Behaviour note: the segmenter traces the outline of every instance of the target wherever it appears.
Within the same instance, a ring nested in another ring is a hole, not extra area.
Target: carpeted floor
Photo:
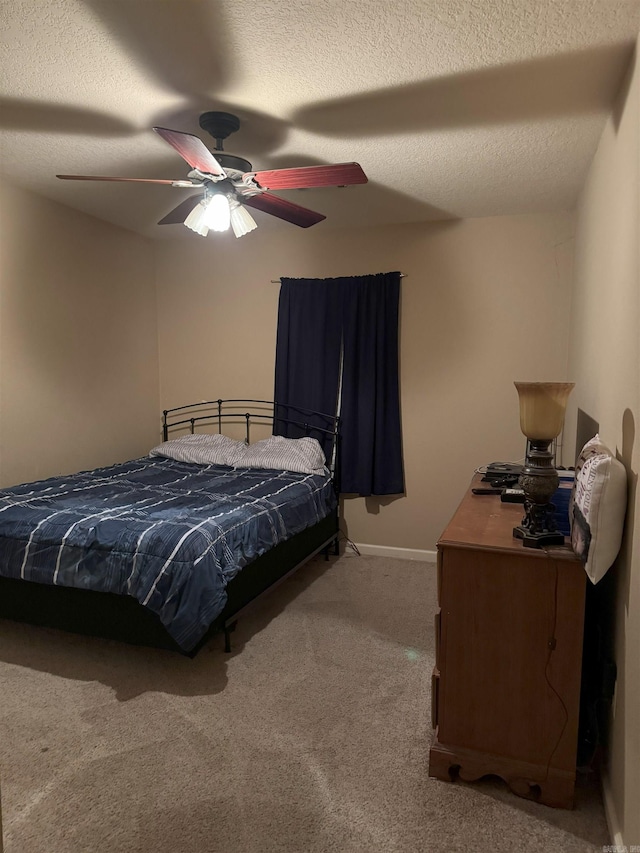
[[[314,561],[275,591],[239,623],[231,655],[224,655],[221,641],[213,641],[195,659],[0,621],[0,765],[5,853],[297,853],[374,853],[581,851],[599,851],[609,842],[602,806],[595,784],[580,785],[574,811],[556,810],[513,796],[499,780],[450,784],[428,778],[428,752],[432,736],[430,721],[430,679],[433,662],[433,615],[436,609],[435,566],[424,563],[358,556],[349,551],[338,559]]]

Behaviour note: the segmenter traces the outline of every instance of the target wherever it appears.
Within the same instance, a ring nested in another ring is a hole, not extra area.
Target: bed
[[[262,400],[215,400],[164,410],[162,441],[145,456],[122,463],[0,490],[0,617],[173,650],[193,657],[214,633],[224,632],[225,650],[230,651],[230,635],[240,615],[260,597],[322,551],[338,550],[338,417]]]

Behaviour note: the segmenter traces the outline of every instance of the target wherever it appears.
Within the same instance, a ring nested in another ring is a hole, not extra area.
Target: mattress
[[[280,542],[319,522],[335,508],[336,498],[330,476],[188,463],[160,457],[144,457],[124,463],[0,490],[0,575],[42,584],[52,584],[132,596],[158,616],[168,632],[185,652],[193,648],[225,606],[227,583],[247,564]]]

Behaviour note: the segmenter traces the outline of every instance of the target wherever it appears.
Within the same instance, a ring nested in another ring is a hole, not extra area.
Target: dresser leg
[[[430,751],[429,758],[429,776],[448,782],[453,782],[458,776],[460,768],[460,764],[456,762],[454,754],[446,749],[442,749],[441,745],[437,743],[437,735],[436,740]]]

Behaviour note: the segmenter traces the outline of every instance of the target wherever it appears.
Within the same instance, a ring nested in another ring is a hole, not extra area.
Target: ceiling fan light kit
[[[220,232],[228,230],[231,221],[229,201],[223,193],[216,193],[201,200],[186,217],[184,225],[201,236],[206,236],[210,230]]]
[[[55,177],[68,180],[91,180],[154,183],[177,187],[202,189],[202,196],[196,195],[184,200],[157,224],[174,224],[182,221],[185,226],[201,236],[207,236],[210,231],[226,231],[230,226],[237,238],[258,227],[246,205],[305,228],[325,219],[324,215],[300,206],[273,194],[268,190],[337,187],[366,183],[368,179],[358,163],[347,163],[258,171],[253,171],[251,163],[243,158],[223,152],[223,140],[240,128],[239,118],[229,113],[210,110],[200,116],[199,125],[216,139],[215,157],[199,138],[191,134],[155,126],[154,131],[178,153],[191,167],[186,180],[144,179],[118,177],[59,175]]]

